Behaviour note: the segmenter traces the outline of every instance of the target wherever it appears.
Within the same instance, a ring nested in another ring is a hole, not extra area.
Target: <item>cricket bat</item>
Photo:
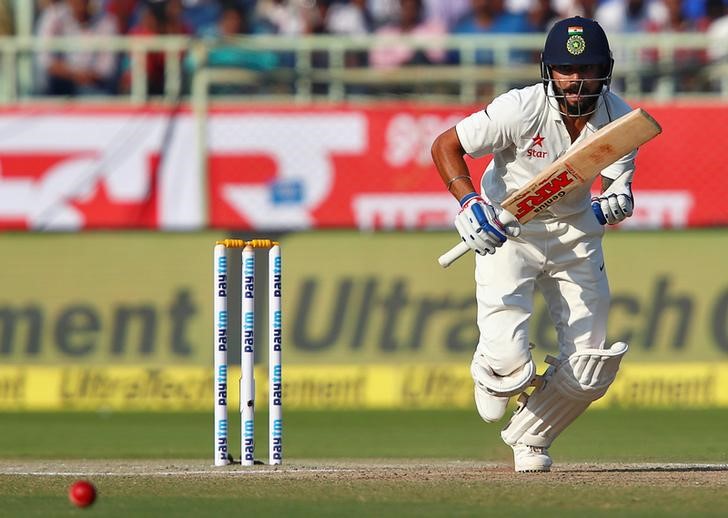
[[[586,183],[590,185],[602,170],[658,135],[662,130],[658,122],[643,109],[638,108],[603,127],[572,148],[542,171],[527,184],[505,199],[501,205],[505,212],[499,216],[502,222],[512,217],[522,224],[526,223],[551,206],[559,202],[573,190]],[[447,267],[471,249],[462,241],[439,258],[438,262],[443,267]]]

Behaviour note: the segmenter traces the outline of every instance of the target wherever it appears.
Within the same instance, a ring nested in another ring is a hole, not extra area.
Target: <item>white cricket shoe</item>
[[[530,446],[520,443],[511,446],[514,453],[514,464],[516,472],[548,472],[553,462],[549,454],[547,448]]]

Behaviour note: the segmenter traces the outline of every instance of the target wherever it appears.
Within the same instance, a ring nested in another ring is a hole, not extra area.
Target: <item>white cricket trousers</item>
[[[558,219],[536,219],[524,225],[520,238],[509,239],[494,255],[476,256],[476,277],[477,317],[480,334],[477,350],[497,374],[507,375],[530,359],[528,329],[536,287],[542,292],[556,330],[561,357],[569,356],[575,351],[587,348],[604,348],[610,296],[601,243],[604,230],[589,209],[578,214]]]

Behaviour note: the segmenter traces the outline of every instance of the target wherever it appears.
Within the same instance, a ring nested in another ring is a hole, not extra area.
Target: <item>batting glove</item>
[[[508,213],[503,210],[501,218],[506,221],[500,220],[493,206],[475,193],[470,193],[460,201],[461,209],[455,219],[455,225],[463,241],[476,253],[480,255],[493,254],[497,248],[502,246],[508,237],[517,237],[521,231],[519,223]]]
[[[632,215],[634,206],[633,196],[631,188],[631,177],[629,180],[627,174],[623,174],[614,180],[610,186],[600,195],[592,198],[591,203],[592,209],[598,221],[602,224],[608,224],[612,225],[620,222]]]

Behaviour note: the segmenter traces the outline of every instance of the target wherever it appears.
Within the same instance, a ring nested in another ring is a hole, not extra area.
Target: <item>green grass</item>
[[[696,484],[690,471],[625,473],[637,481],[631,485],[621,481],[623,473],[613,471],[600,482],[600,475],[567,472],[514,476],[503,470],[476,476],[377,478],[360,478],[255,476],[233,473],[228,476],[94,476],[100,501],[88,510],[76,510],[66,500],[66,489],[75,476],[0,475],[0,515],[5,516],[327,516],[560,516],[721,516],[728,505],[728,471],[705,472]],[[511,461],[510,450],[498,438],[499,425],[485,425],[473,411],[348,412],[285,412],[285,455],[288,460],[305,459],[425,459],[496,461],[505,465]],[[43,413],[0,413],[0,459],[43,460],[50,468],[58,459],[210,459],[212,416],[207,414]],[[728,410],[593,410],[582,416],[551,449],[556,462],[636,463],[647,462],[728,463],[725,431],[728,427]],[[257,439],[261,456],[265,453],[267,417],[260,413]],[[233,441],[233,453],[239,455],[239,441]]]
[[[190,480],[186,479],[155,479],[153,484],[103,478],[97,481],[99,496],[97,504],[87,510],[76,510],[65,501],[65,490],[71,479],[61,477],[39,481],[27,478],[0,486],[0,501],[4,516],[78,516],[82,515],[113,516],[222,516],[225,512],[232,516],[494,516],[703,516],[720,516],[728,502],[726,493],[707,488],[688,488],[602,487],[580,484],[555,486],[545,479],[536,483],[503,484],[484,481],[463,483],[458,481],[385,482],[368,480],[333,486],[330,481],[299,480],[237,479]]]
[[[436,459],[508,461],[511,450],[501,442],[498,434],[501,424],[484,424],[474,411],[332,411],[285,412],[284,455],[289,458],[431,458]],[[211,456],[212,432],[212,415],[197,413],[2,413],[0,417],[0,458],[107,458],[204,459]],[[728,428],[728,410],[593,410],[586,413],[560,437],[551,450],[557,461],[600,461],[623,462],[657,461],[670,462],[728,462],[728,449],[725,441]],[[257,414],[256,440],[261,454],[266,451],[267,415]],[[239,456],[238,422],[233,415],[231,426],[232,452]]]

